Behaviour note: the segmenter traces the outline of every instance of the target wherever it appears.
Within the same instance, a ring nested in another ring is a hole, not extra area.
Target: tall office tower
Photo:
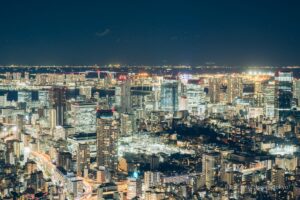
[[[12,73],[8,72],[5,73],[6,79],[7,80],[12,80]]]
[[[205,104],[206,103],[205,101],[206,95],[204,91],[204,89],[201,85],[188,83],[187,85],[186,83],[186,90],[187,104],[187,108],[190,114],[193,115],[198,115],[199,113],[199,108],[200,106]]]
[[[84,96],[88,99],[90,99],[92,96],[92,90],[91,86],[80,86],[79,90],[79,94]]]
[[[49,109],[48,114],[49,112],[49,124],[50,128],[52,131],[56,128],[57,124],[56,113],[56,109]]]
[[[121,86],[116,86],[115,89],[115,101],[114,105],[116,108],[120,108],[121,110]]]
[[[264,82],[262,91],[264,96],[263,98],[264,112],[266,117],[269,118],[274,118],[275,116],[275,82],[273,81],[269,81],[265,83]]]
[[[187,98],[187,96],[186,95],[182,95],[179,97],[178,104],[178,110],[181,111],[187,110],[188,103]]]
[[[150,169],[152,170],[155,170],[159,168],[159,156],[158,156],[154,154],[150,156],[150,163],[149,161],[150,165]]]
[[[179,85],[177,80],[163,80],[165,81],[161,84],[160,103],[160,109],[164,111],[167,111],[174,112],[178,110],[178,105],[179,89]]]
[[[241,77],[233,76],[235,75],[231,75],[227,77],[227,101],[228,103],[232,103],[234,99],[238,97],[242,97],[243,93],[243,86],[242,79]]]
[[[104,183],[100,185],[97,189],[97,199],[101,200],[108,199],[113,199],[115,200],[124,199],[119,197],[118,188],[118,186],[113,182],[107,182],[109,183]]]
[[[144,174],[144,179],[145,191],[146,191],[151,187],[153,187],[157,186],[161,184],[161,181],[160,172],[146,171]]]
[[[131,108],[131,80],[132,79],[128,78],[125,80],[126,81],[122,83],[121,88],[121,112],[124,113],[130,113],[132,111]]]
[[[128,178],[127,187],[128,188],[127,191],[127,199],[129,200],[143,196],[142,195],[142,183],[140,179],[138,178]]]
[[[153,107],[155,111],[158,110],[159,110],[160,98],[160,87],[158,86],[154,86],[153,89],[153,95],[154,103]]]
[[[22,73],[17,72],[13,72],[13,79],[16,80],[20,80],[22,75]]]
[[[56,113],[57,125],[64,125],[64,114],[66,110],[66,93],[67,89],[64,87],[55,87],[50,90],[50,96],[51,104],[54,109],[56,109]]]
[[[294,98],[298,99],[297,100],[297,106],[300,106],[300,79],[296,79],[298,80],[295,80],[293,86],[294,84],[293,90],[293,94]]]
[[[2,94],[4,95],[0,95],[0,105],[4,107],[6,106],[7,102],[7,94]]]
[[[85,169],[89,169],[90,165],[90,154],[89,145],[87,144],[79,144],[77,154],[77,175],[80,176],[85,176],[87,175],[83,173]]]
[[[41,105],[45,106],[49,106],[49,91],[47,90],[39,90],[38,93],[38,100]]]
[[[119,122],[114,118],[112,110],[99,110],[97,113],[97,165],[99,166],[103,166],[113,171],[116,170],[117,166],[118,158],[118,150],[117,143],[120,130]]]
[[[74,127],[75,129],[75,133],[92,133],[96,132],[96,114],[97,104],[95,103],[75,102],[73,103],[72,103],[70,107],[70,111],[68,111],[69,116],[68,124]]]
[[[210,102],[213,103],[219,103],[220,101],[221,85],[221,79],[219,78],[210,78],[209,81],[209,89],[208,93],[209,91]]]
[[[131,79],[126,79],[122,84],[115,87],[115,106],[121,111],[119,112],[126,113],[130,113],[132,110],[131,106],[132,108],[131,87]]]
[[[205,185],[209,188],[215,184],[218,175],[220,164],[220,153],[216,152],[211,152],[213,153],[207,153],[203,154],[202,161],[202,172],[205,178]]]
[[[11,164],[15,164],[19,161],[21,154],[22,152],[23,154],[23,150],[21,150],[21,142],[18,140],[9,140],[7,141],[6,142],[7,146],[6,155],[6,161]]]
[[[28,81],[30,78],[30,73],[29,72],[25,72],[24,75],[24,79]]]
[[[78,197],[82,195],[83,191],[83,180],[81,178],[73,177],[73,179],[72,177],[68,183],[68,188],[67,186],[68,191],[70,191],[73,195],[72,199],[78,199]]]
[[[263,105],[263,91],[262,82],[260,81],[255,81],[254,93],[255,105],[259,107],[262,107]]]
[[[292,72],[280,72],[280,71],[276,73],[275,80],[275,111],[277,119],[282,122],[286,120],[286,119],[291,113],[292,103],[293,93],[292,86],[293,80],[293,76]]]
[[[271,178],[272,182],[272,185],[278,188],[279,190],[279,188],[283,188],[285,185],[285,170],[276,166],[272,170],[272,174]]]
[[[32,100],[32,96],[31,91],[27,91],[23,90],[24,91],[18,91],[18,102],[30,102]]]
[[[120,136],[126,136],[131,135],[135,132],[136,128],[136,124],[134,115],[132,114],[128,114],[122,113],[120,116],[120,123],[121,125]]]
[[[58,152],[57,165],[58,166],[63,168],[67,171],[70,171],[72,168],[72,154],[69,152]]]
[[[24,115],[18,114],[17,117],[17,137],[21,142],[21,136],[24,132]]]
[[[35,191],[40,190],[44,187],[44,182],[45,184],[43,177],[43,173],[42,171],[38,171],[36,172],[35,172],[29,175],[27,184],[31,186]]]

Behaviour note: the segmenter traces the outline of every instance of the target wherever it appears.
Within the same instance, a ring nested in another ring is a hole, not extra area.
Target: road
[[[62,178],[60,180],[56,180],[57,178],[58,177],[62,177],[61,174],[55,165],[52,163],[50,158],[49,155],[43,154],[35,151],[31,151],[30,153],[32,157],[43,170],[43,172],[47,174],[51,174],[51,177],[52,181],[56,182],[56,184],[60,183],[62,185],[66,185],[68,184],[64,182],[66,181]],[[84,200],[92,199],[92,195],[93,189],[92,184],[91,184],[86,180],[83,179],[83,183],[85,191],[83,195],[79,198],[77,199]],[[67,191],[65,187],[64,189]]]

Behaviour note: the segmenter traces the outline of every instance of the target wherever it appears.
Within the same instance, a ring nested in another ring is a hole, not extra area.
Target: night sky
[[[0,5],[0,64],[49,65],[84,65],[117,63],[133,65],[150,65],[177,64],[201,65],[211,61],[219,65],[300,65],[300,1],[278,0],[226,0],[222,1],[206,0],[118,0],[100,0],[96,1],[88,0],[73,1],[59,0],[1,0]]]

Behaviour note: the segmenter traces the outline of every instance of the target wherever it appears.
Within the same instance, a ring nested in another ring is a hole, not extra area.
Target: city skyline
[[[0,200],[196,200],[300,200],[300,17],[299,13],[300,1],[266,0],[213,0],[209,1],[197,0],[91,0],[13,1],[0,2]]]

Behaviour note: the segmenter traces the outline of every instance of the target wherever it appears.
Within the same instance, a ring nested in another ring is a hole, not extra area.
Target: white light
[[[18,128],[17,126],[13,126],[12,129],[13,132],[17,132]]]
[[[275,155],[290,155],[295,154],[293,153],[297,151],[297,147],[292,145],[286,145],[284,146],[277,146],[269,151],[270,154]]]
[[[31,150],[30,147],[24,147],[24,153],[28,155],[29,154]]]

